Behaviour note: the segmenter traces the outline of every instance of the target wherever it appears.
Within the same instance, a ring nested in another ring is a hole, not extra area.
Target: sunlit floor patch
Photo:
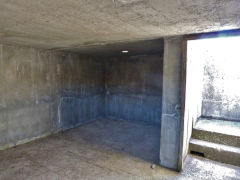
[[[227,121],[211,119],[200,119],[196,124],[195,128],[208,131],[224,134],[236,136],[240,136],[240,122]]]
[[[186,160],[185,164],[185,168],[183,172],[183,175],[187,177],[192,178],[196,177],[196,179],[235,179],[240,179],[240,168],[235,166],[225,164],[213,161],[203,158],[190,155],[189,155]]]

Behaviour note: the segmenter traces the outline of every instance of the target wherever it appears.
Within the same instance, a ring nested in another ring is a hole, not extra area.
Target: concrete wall
[[[192,124],[189,128],[193,129],[192,128],[192,125],[196,125],[195,124],[198,119],[202,114],[202,94],[203,80],[203,76],[204,64],[198,51],[200,49],[196,40],[189,40],[187,43],[187,60],[186,85],[186,89],[185,110],[185,118],[189,118],[188,122]]]
[[[233,67],[230,69],[226,64],[224,70],[221,69],[224,67],[219,67],[217,59],[211,59],[208,61],[206,61],[204,69],[204,83],[202,87],[203,90],[202,93],[203,98],[202,103],[202,117],[208,117],[224,119],[240,121],[240,96],[239,92],[240,88],[240,72],[238,71],[236,72]],[[231,63],[238,67],[238,63],[239,59],[236,59],[236,61]],[[231,72],[227,72],[230,70]]]
[[[78,55],[48,51],[38,49],[4,45],[0,45],[0,149],[2,149],[35,139],[52,133],[62,129],[73,127],[79,124],[99,118],[104,117],[104,81],[103,64],[91,59],[81,59]]]
[[[161,133],[160,140],[160,165],[173,169],[177,170],[181,170],[182,166],[181,162],[180,153],[184,151],[180,149],[180,141],[181,137],[180,133],[181,127],[180,129],[181,123],[181,86],[182,86],[181,82],[182,72],[181,73],[182,65],[182,38],[168,38],[164,40],[164,51],[163,74],[163,86],[162,109]]]
[[[166,39],[165,42],[166,49],[164,53],[164,67],[162,54],[158,55],[152,55],[111,58],[106,61],[99,61],[89,58],[83,58],[73,53],[67,53],[20,47],[3,45],[0,46],[0,150],[41,137],[45,136],[58,131],[68,129],[99,118],[107,117],[131,121],[135,121],[161,125],[160,154],[160,164],[167,167],[175,169],[179,169],[178,165],[180,149],[180,133],[181,65],[181,39]],[[163,89],[163,99],[162,96],[162,87]]]
[[[189,149],[189,144],[192,134],[192,129],[198,119],[201,115],[202,99],[202,95],[203,73],[203,63],[200,58],[199,54],[194,51],[199,47],[195,43],[195,41],[185,41],[184,39],[183,44],[184,49],[183,54],[183,77],[182,81],[183,83],[182,96],[185,92],[185,99],[181,99],[184,104],[181,108],[183,114],[180,116],[182,117],[180,133],[181,134],[180,147],[179,165],[183,168],[184,161],[187,156]]]
[[[154,55],[113,58],[105,62],[89,58],[83,58],[76,54],[72,53],[67,53],[15,46],[1,45],[0,52],[0,140],[0,149],[2,149],[32,140],[58,131],[68,129],[101,118],[108,117],[119,119],[161,124],[162,76],[162,55]]]
[[[136,121],[149,123],[160,124],[161,122],[162,93],[162,62],[163,60],[162,55],[148,55],[144,56],[136,56],[113,58],[107,61],[106,60],[105,75],[106,101],[106,116],[111,118],[132,121]]]
[[[61,76],[60,81],[61,87],[60,92],[59,113],[60,111],[59,118],[60,124],[63,129],[66,129],[74,127],[90,121],[105,117],[105,103],[104,72],[104,63],[93,59],[87,58],[82,58],[78,56],[70,55],[61,60],[60,65],[61,70],[60,74]]]

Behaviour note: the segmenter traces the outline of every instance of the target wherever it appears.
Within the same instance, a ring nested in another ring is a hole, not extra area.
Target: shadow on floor
[[[160,136],[160,125],[152,125],[142,124],[134,122],[128,122],[119,120],[101,119],[85,125],[76,128],[69,131],[64,132],[64,136],[68,137],[75,141],[84,141],[92,146],[115,150],[121,151],[135,157],[140,158],[151,163],[157,164],[159,161]]]

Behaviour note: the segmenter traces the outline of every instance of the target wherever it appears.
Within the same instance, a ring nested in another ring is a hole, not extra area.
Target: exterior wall
[[[199,48],[197,40],[189,40],[187,43],[187,70],[186,75],[187,79],[186,80],[186,89],[185,110],[185,119],[188,119],[188,122],[191,122],[191,126],[188,127],[192,130],[192,125],[194,126],[199,117],[202,115],[202,94],[203,80],[203,76],[204,62],[203,62],[201,57],[198,52]]]
[[[102,99],[104,99],[104,74],[102,70],[102,64],[91,59],[82,59],[77,55],[24,47],[0,45],[0,150],[41,137],[55,132],[62,129],[66,129],[75,126],[84,122],[90,121],[104,116],[104,107]],[[84,109],[85,105],[91,107],[89,111]],[[78,104],[73,107],[72,104]],[[62,109],[66,107],[67,111]]]
[[[226,38],[217,38],[201,40],[198,40],[197,45],[197,53],[201,55],[201,59],[204,63],[203,90],[202,109],[202,116],[206,116],[216,118],[240,121],[240,76],[239,65],[240,55],[238,45],[240,41],[240,37],[228,37]]]
[[[237,94],[231,93],[227,93],[228,89],[238,89],[238,87],[240,83],[240,73],[236,73],[235,75],[231,76],[228,77],[227,74],[216,66],[213,61],[209,61],[205,64],[204,71],[204,79],[203,92],[202,97],[203,95],[202,106],[202,116],[205,117],[219,118],[222,119],[235,120],[240,121],[240,97],[239,93]]]
[[[147,55],[145,56],[136,56],[113,58],[106,62],[105,72],[106,104],[106,116],[112,118],[125,120],[132,121],[136,121],[157,124],[161,124],[162,88],[162,55]]]
[[[203,63],[198,53],[195,53],[195,51],[198,47],[194,40],[186,40],[186,38],[183,42],[183,59],[182,63],[183,67],[183,78],[182,80],[183,84],[182,94],[184,99],[182,99],[182,105],[181,109],[183,114],[181,114],[182,120],[181,118],[180,141],[180,153],[178,162],[179,168],[183,168],[185,157],[186,159],[189,149],[189,144],[192,134],[192,129],[198,119],[201,115],[202,99],[202,95],[203,73]]]

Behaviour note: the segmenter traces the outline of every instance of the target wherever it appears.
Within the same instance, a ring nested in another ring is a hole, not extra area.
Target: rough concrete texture
[[[238,122],[224,121],[212,119],[200,119],[196,124],[193,130],[192,138],[190,142],[190,146],[189,147],[190,151],[199,152],[204,154],[204,157],[214,160],[226,163],[235,165],[240,166],[240,123]]]
[[[86,0],[82,1],[70,0],[66,1],[62,0],[52,0],[48,1],[42,0],[37,1],[27,0],[10,1],[0,0],[0,38],[3,43],[14,43],[40,47],[55,48],[77,48],[81,49],[82,46],[89,46],[97,44],[103,44],[118,41],[126,41],[140,39],[145,39],[175,35],[202,32],[217,31],[219,30],[240,28],[240,14],[239,10],[240,2],[237,0],[220,1],[212,0],[203,0],[199,1],[187,0],[176,1],[162,0],[153,0],[149,1],[141,0],[104,0],[98,1]]]
[[[14,145],[28,141],[38,137],[44,136],[56,131],[70,127],[69,123],[78,124],[91,120],[104,117],[104,105],[102,100],[104,96],[104,81],[103,64],[94,60],[88,58],[82,59],[76,54],[62,53],[38,49],[13,46],[1,45],[0,66],[0,149],[4,149]],[[61,109],[69,107],[69,103],[78,104],[78,106],[71,107],[71,116]],[[92,104],[91,111],[84,109],[84,107],[80,107],[81,103],[86,103],[88,108]],[[75,112],[78,107],[81,114]]]
[[[94,95],[92,96],[79,98],[73,97],[63,97],[61,98],[60,111],[60,118],[59,116],[60,125],[63,129],[63,130],[75,127],[83,124],[84,123],[98,119],[105,117],[105,100],[104,95]]]
[[[179,154],[180,154],[181,163],[182,165],[188,153],[189,149],[189,142],[191,138],[192,134],[192,129],[198,119],[201,116],[202,100],[203,74],[203,64],[199,55],[198,50],[198,46],[194,42],[196,41],[187,40],[189,41],[184,41],[182,51],[182,56],[183,61],[182,65],[183,73],[182,71],[183,77],[182,82],[183,90],[182,88],[183,93],[182,102],[184,104],[181,112],[184,114],[181,114],[182,120],[181,130],[180,130],[182,138],[180,145],[180,149],[182,149]]]
[[[122,57],[116,58],[112,58],[106,62],[105,72],[106,108],[106,116],[116,119],[130,120],[159,124],[161,123],[162,91],[162,69],[163,59],[161,54],[159,55],[131,56]]]
[[[239,136],[240,138],[240,123],[238,122],[231,121],[227,121],[212,119],[205,119],[201,118],[196,124],[195,128],[202,130],[219,133],[234,136]]]
[[[90,121],[105,117],[105,110],[104,87],[104,63],[93,59],[87,58],[83,58],[79,56],[72,58],[69,55],[68,59],[63,60],[61,66],[62,64],[61,73],[62,74],[61,81],[61,95],[60,102],[58,108],[59,114],[59,121],[62,128],[65,129],[71,128],[84,123]]]
[[[219,144],[205,141],[195,139],[191,139],[190,142],[189,147],[190,151],[199,152],[199,153],[203,153],[206,158],[220,162],[230,164],[237,166],[240,166],[240,148],[236,147]]]
[[[151,55],[114,58],[108,61],[96,60],[92,58],[84,58],[74,53],[69,53],[14,46],[1,45],[0,98],[0,126],[1,130],[0,145],[1,149],[3,149],[32,140],[39,137],[45,136],[57,131],[69,129],[90,121],[105,117],[105,116],[117,119],[130,120],[155,124],[161,124],[162,66],[162,55]]]
[[[235,180],[240,179],[240,168],[233,166],[219,163],[202,158],[190,156],[185,160],[186,168],[180,173],[175,172],[156,165],[154,169],[150,168],[152,164],[157,163],[154,158],[158,157],[159,149],[159,127],[142,125],[138,123],[133,123],[122,121],[100,120],[80,127],[23,145],[0,152],[0,179],[60,179],[101,179],[108,180],[112,179],[117,180],[144,180],[167,179],[171,180],[194,179],[202,179],[206,180],[223,179]]]
[[[80,48],[73,48],[68,50],[72,52],[77,52],[82,55],[86,55],[88,56],[90,55],[96,57],[97,59],[102,58],[100,59],[105,59],[108,57],[130,56],[142,55],[163,54],[164,47],[163,46],[163,41],[162,37],[157,39],[143,40],[139,41],[127,42],[117,42],[115,43],[98,45],[84,46],[79,49]],[[126,50],[129,52],[127,53],[122,53],[122,50]]]
[[[222,133],[218,133],[211,131],[202,130],[197,128],[194,128],[192,134],[192,138],[202,140],[211,142],[215,143],[222,144],[230,146],[239,147],[240,149],[240,137],[238,136],[229,135]]]
[[[179,146],[180,148],[180,127],[181,121],[180,123],[181,117],[180,113],[181,103],[181,69],[182,63],[181,65],[182,51],[182,38],[180,37],[178,38],[168,38],[164,40],[164,52],[163,75],[163,84],[162,107],[162,118],[161,125],[160,148],[160,164],[166,167],[174,169],[181,170],[182,166],[178,164],[182,159],[179,159],[180,151]]]
[[[195,129],[199,130],[206,131],[218,134],[222,134],[228,136],[234,136],[240,138],[240,123],[238,122],[231,121],[227,121],[212,119],[205,119],[201,118],[196,124]],[[239,144],[240,142],[240,141],[238,142]]]

